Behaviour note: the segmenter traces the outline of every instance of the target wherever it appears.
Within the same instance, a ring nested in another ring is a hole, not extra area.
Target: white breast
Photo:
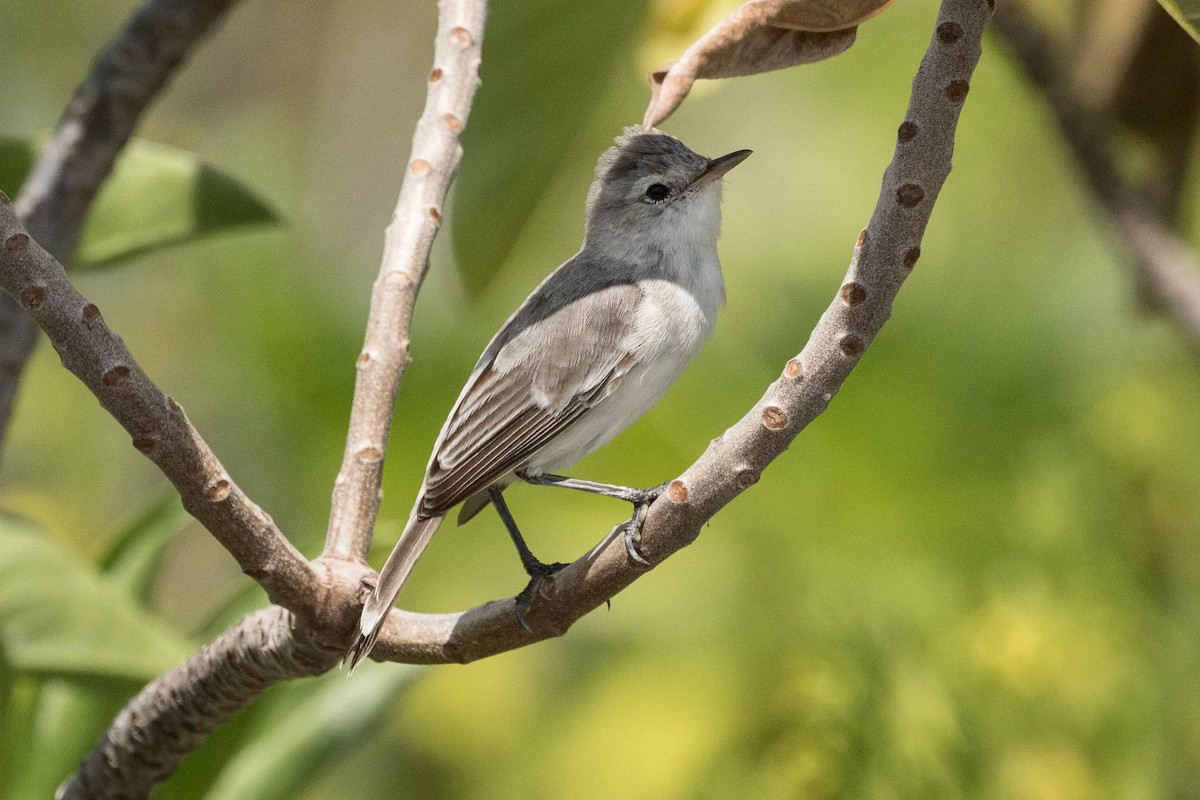
[[[614,391],[533,457],[526,468],[533,473],[563,469],[611,440],[659,401],[712,334],[719,309],[724,305],[725,291],[715,244],[719,231],[719,191],[714,184],[712,192],[707,191],[680,210],[680,216],[664,226],[663,234],[650,242],[661,277],[647,277],[638,282],[643,295],[631,327],[628,351],[637,355],[633,365]]]

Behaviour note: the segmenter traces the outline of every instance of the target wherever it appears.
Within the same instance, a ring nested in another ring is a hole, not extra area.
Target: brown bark
[[[16,201],[17,212],[31,235],[61,262],[69,265],[93,202],[148,106],[152,103],[196,45],[216,26],[237,0],[151,0],[134,15],[98,58],[66,109],[53,136],[37,160]],[[37,342],[37,325],[12,298],[0,294],[0,445],[4,440],[22,374]]]
[[[71,285],[61,265],[28,236],[6,198],[0,199],[0,286],[19,300],[55,344],[65,362],[175,484],[188,507],[281,606],[254,613],[174,671],[146,687],[117,718],[77,775],[64,789],[63,797],[143,797],[216,727],[271,684],[328,670],[353,637],[365,587],[374,577],[361,560],[374,518],[378,478],[395,389],[403,370],[411,308],[458,156],[457,135],[466,119],[474,86],[484,11],[484,0],[441,0],[438,54],[430,85],[450,81],[454,86],[430,88],[431,102],[414,138],[414,151],[371,308],[393,325],[371,360],[386,352],[389,366],[370,379],[360,377],[359,394],[378,407],[352,424],[347,447],[349,493],[341,495],[346,523],[331,521],[327,554],[309,563],[292,548],[266,515],[242,494],[177,406],[150,381],[100,315]],[[749,486],[811,420],[822,413],[888,318],[895,295],[919,258],[921,238],[950,167],[956,126],[981,49],[982,30],[991,12],[990,0],[943,0],[934,35],[913,83],[910,103],[871,221],[859,235],[846,275],[803,350],[789,362],[756,406],[715,441],[649,510],[641,550],[655,565],[696,538],[702,525]],[[421,663],[467,662],[565,633],[571,624],[645,573],[628,559],[622,542],[612,537],[543,584],[543,593],[527,618],[535,632],[527,633],[516,620],[511,599],[499,600],[459,614],[425,615],[393,610],[373,654],[377,659]],[[380,467],[361,464],[363,447],[378,447]],[[374,342],[369,326],[366,351]]]

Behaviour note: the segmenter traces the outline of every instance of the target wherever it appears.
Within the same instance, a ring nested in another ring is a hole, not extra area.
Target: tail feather
[[[384,621],[417,562],[444,517],[439,516],[425,519],[419,518],[414,515],[410,520],[383,568],[374,591],[364,606],[360,620],[360,635],[347,655],[350,673],[367,656],[374,645]]]
[[[457,521],[458,526],[464,525],[491,503],[491,498],[487,490],[483,490],[469,497],[461,506]]]
[[[515,473],[511,472],[490,484],[489,487],[472,494],[461,504],[457,522],[458,526],[464,525],[491,503],[490,488],[496,488],[502,490],[516,480]]]

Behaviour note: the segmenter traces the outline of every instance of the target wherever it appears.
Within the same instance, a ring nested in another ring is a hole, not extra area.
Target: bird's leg
[[[517,550],[524,569],[530,577],[529,583],[516,597],[516,613],[518,621],[527,632],[533,632],[526,618],[538,589],[545,578],[568,565],[561,563],[546,564],[535,557],[527,545],[502,495],[502,490],[496,487],[489,487],[488,492],[492,502],[503,522]]]
[[[650,504],[666,490],[666,483],[647,489],[641,489],[589,481],[545,473],[535,475],[517,471],[516,475],[522,480],[533,485],[561,487],[623,500],[637,506]]]
[[[650,562],[642,556],[639,550],[642,525],[649,507],[666,489],[669,482],[646,489],[641,489],[601,483],[544,473],[535,475],[517,471],[516,474],[521,480],[534,485],[561,487],[623,500],[634,505],[634,512],[630,519],[618,527],[622,530],[624,543],[628,554],[635,563],[647,567],[651,566]]]
[[[502,495],[502,491],[495,486],[488,489],[489,495],[517,550],[523,567],[530,577],[547,574],[548,566],[535,557],[527,545]]]

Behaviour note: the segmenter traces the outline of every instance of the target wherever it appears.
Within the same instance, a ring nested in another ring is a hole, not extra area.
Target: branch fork
[[[408,329],[447,192],[462,153],[459,141],[476,88],[486,6],[484,0],[441,0],[434,66],[429,75],[427,103],[413,138],[413,147],[373,291],[343,463],[336,484],[323,556],[309,562],[291,546],[267,515],[244,495],[175,402],[149,379],[94,305],[77,293],[59,262],[31,238],[7,197],[0,200],[0,286],[19,301],[46,333],[68,367],[129,432],[134,443],[178,488],[186,506],[266,590],[276,605],[250,615],[182,665],[144,688],[116,720],[59,797],[70,798],[143,797],[216,727],[271,684],[332,669],[355,635],[358,612],[374,574],[363,563],[378,510],[380,481],[396,393],[408,360]],[[648,509],[639,548],[653,566],[694,540],[707,520],[753,484],[808,423],[825,410],[890,314],[893,300],[920,256],[921,238],[951,163],[955,128],[981,48],[982,29],[991,13],[991,0],[943,0],[935,33],[913,83],[911,101],[871,220],[858,236],[847,273],[807,343],[751,410],[718,438]],[[416,614],[395,608],[387,617],[372,658],[411,663],[465,663],[556,636],[647,572],[630,558],[621,536],[612,536],[546,581],[528,617],[531,632],[520,626],[511,597],[455,614]]]

